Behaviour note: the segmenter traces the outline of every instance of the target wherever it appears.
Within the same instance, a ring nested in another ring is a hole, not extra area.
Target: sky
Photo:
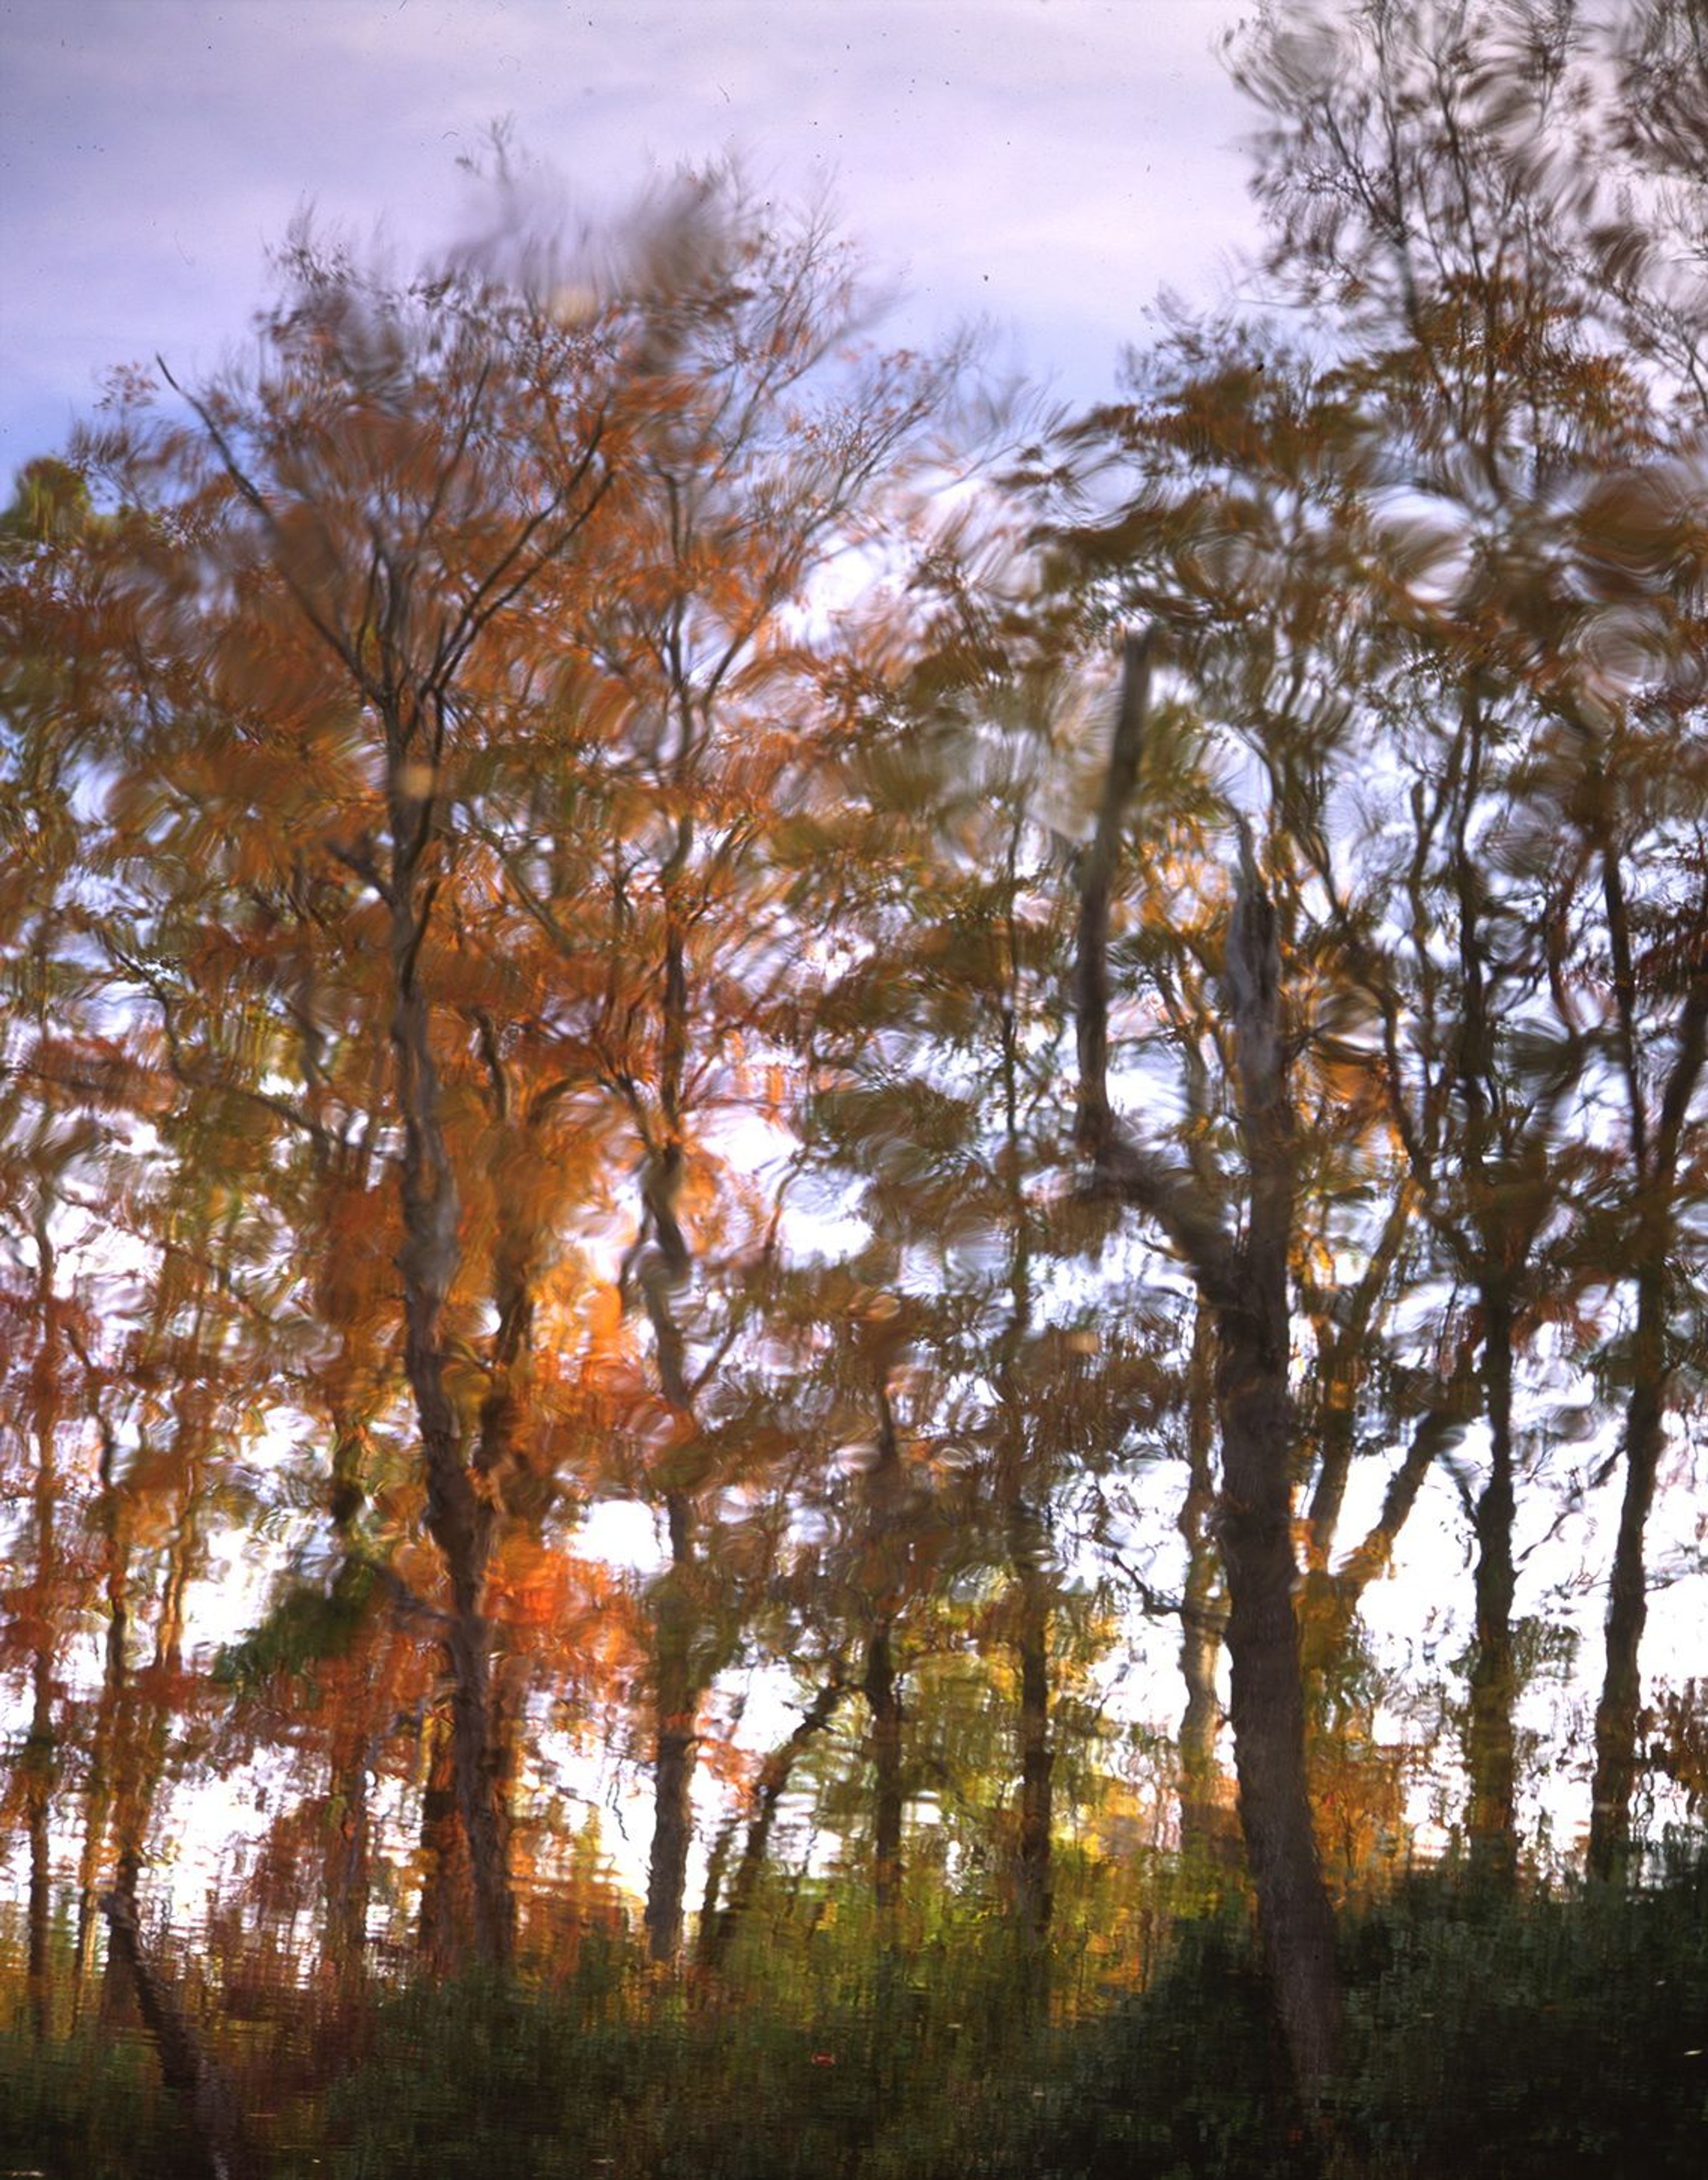
[[[888,322],[891,338],[932,341],[970,318],[992,322],[996,358],[1080,405],[1112,394],[1120,347],[1138,338],[1160,287],[1207,301],[1230,283],[1254,229],[1240,145],[1252,123],[1218,56],[1241,11],[1235,0],[0,0],[0,489],[27,459],[60,447],[113,367],[163,355],[179,378],[217,369],[267,293],[267,258],[300,208],[365,241],[381,223],[406,267],[470,228],[471,186],[457,160],[480,155],[493,124],[508,121],[521,149],[558,170],[578,212],[614,215],[679,165],[739,151],[763,192],[801,203],[827,190],[842,228],[909,298]]]

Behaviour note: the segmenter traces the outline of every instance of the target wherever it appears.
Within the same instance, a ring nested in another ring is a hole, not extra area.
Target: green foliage
[[[1226,1915],[1182,1924],[1158,1981],[1105,2017],[1079,2025],[1060,2039],[1061,2062],[1039,2100],[1039,2150],[1048,2169],[1077,2180],[1180,2180],[1209,2172],[1233,2180],[1260,2180],[1309,2170],[1305,2130],[1286,2084],[1285,2060],[1273,2033],[1265,1985],[1242,1923]]]
[[[190,2147],[181,2125],[160,2090],[156,2058],[140,2034],[104,2034],[85,2030],[64,2041],[37,2045],[21,2020],[0,2038],[0,2171],[36,2172],[56,2180],[168,2180],[192,2169]]]
[[[216,1682],[240,1694],[255,1694],[277,1675],[307,1676],[316,1665],[346,1655],[361,1636],[376,1599],[377,1579],[374,1568],[361,1561],[349,1558],[341,1564],[328,1590],[306,1585],[287,1591],[262,1622],[239,1641],[223,1649],[213,1668]]]
[[[331,2093],[318,2151],[298,2150],[282,2172],[328,2172],[350,2180],[483,2180],[493,2172],[534,2180],[593,2170],[620,2180],[817,2180],[817,2176],[947,2176],[967,2171],[977,2133],[964,2124],[978,2097],[979,2043],[923,1984],[844,1996],[818,2011],[799,2012],[762,1997],[744,2004],[687,2001],[639,1971],[617,1988],[532,1992],[470,1982],[402,1995],[383,2008],[371,2060]]]
[[[1419,2173],[1497,2172],[1507,2180],[1561,2180],[1637,2171],[1656,2180],[1698,2172],[1708,2108],[1708,1863],[1700,1862],[1651,1891],[1627,1895],[1608,1887],[1505,1902],[1431,1876],[1366,1913],[1347,1936],[1351,2036],[1347,2102],[1365,2146]]]
[[[91,499],[86,481],[78,471],[63,460],[46,456],[29,462],[16,477],[12,501],[0,514],[0,557],[74,537],[91,518]]]

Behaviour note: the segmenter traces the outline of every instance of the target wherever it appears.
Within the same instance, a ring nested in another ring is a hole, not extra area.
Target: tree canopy
[[[985,400],[977,352],[887,353],[857,265],[824,221],[761,205],[730,172],[686,177],[585,264],[523,231],[399,280],[304,225],[283,250],[248,361],[190,383],[164,358],[19,482],[0,527],[4,864],[0,902],[6,1792],[30,2029],[44,2045],[97,2002],[138,2001],[211,2157],[225,2138],[206,2050],[154,1949],[177,1839],[211,1847],[234,1795],[258,1819],[214,1865],[196,1941],[227,2011],[268,1974],[360,2008],[399,1976],[559,1977],[633,1928],[658,1990],[756,1988],[835,1953],[895,2028],[931,1952],[997,1932],[1015,2015],[1036,2029],[1154,1979],[1159,1919],[1246,1900],[1304,2139],[1327,2143],[1347,2047],[1346,1926],[1443,1857],[1493,1915],[1568,1869],[1617,1894],[1704,1804],[1703,1661],[1645,1655],[1650,1595],[1702,1572],[1691,1453],[1702,1382],[1703,1077],[1708,1054],[1704,68],[1694,10],[1361,4],[1269,9],[1231,57],[1259,112],[1260,306],[1164,323],[1105,406],[1068,419]],[[606,1830],[639,1792],[649,1845],[615,1863]]]

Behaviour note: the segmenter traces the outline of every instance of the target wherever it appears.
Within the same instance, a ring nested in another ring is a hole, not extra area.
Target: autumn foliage
[[[1606,32],[1566,8],[1369,5],[1330,22],[1277,8],[1234,55],[1258,108],[1268,313],[1165,324],[1107,406],[1072,421],[986,397],[975,352],[886,352],[846,246],[720,174],[685,178],[593,254],[510,228],[403,279],[303,227],[282,250],[247,361],[203,383],[133,369],[64,454],[30,466],[1,525],[0,1473],[9,1557],[0,1639],[19,2050],[113,2032],[140,2007],[194,2158],[289,2159],[376,2048],[449,2049],[443,1993],[463,1990],[494,2051],[529,2038],[602,2084],[581,2118],[538,2089],[537,2166],[571,2148],[636,2175],[688,2155],[671,2114],[736,2051],[857,2172],[971,2170],[954,2122],[906,2161],[884,2115],[945,2082],[1033,2170],[1039,2123],[961,2033],[975,2015],[1110,2124],[1045,2105],[1064,2172],[1352,2169],[1409,2172],[1422,2061],[1387,2067],[1463,1941],[1509,1960],[1545,1926],[1572,1990],[1631,1969],[1645,1874],[1696,1897],[1679,1834],[1703,1813],[1702,1662],[1642,1654],[1651,1592],[1692,1572],[1708,988],[1701,50],[1667,8]],[[1169,2006],[1211,2018],[1263,2078],[1239,2116],[1133,2119]],[[1586,1919],[1525,1922],[1540,1888],[1584,1874]],[[1295,2165],[1202,2161],[1277,2126]],[[393,2172],[432,2149],[395,2117]]]

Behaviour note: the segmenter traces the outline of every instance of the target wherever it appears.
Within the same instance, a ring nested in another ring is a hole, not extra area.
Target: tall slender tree
[[[1133,1134],[1116,1113],[1110,1090],[1110,922],[1118,854],[1143,757],[1154,635],[1127,637],[1118,713],[1094,836],[1082,859],[1076,979],[1081,1142],[1095,1193],[1151,1218],[1190,1272],[1215,1324],[1215,1390],[1221,1450],[1220,1544],[1228,1586],[1227,1638],[1241,1819],[1281,2019],[1300,2089],[1318,2096],[1335,2064],[1339,2010],[1332,1919],[1316,1852],[1305,1766],[1303,1698],[1292,1597],[1297,1574],[1291,1532],[1296,1431],[1290,1380],[1292,1311],[1289,1286],[1298,1158],[1284,1027],[1286,996],[1275,907],[1243,821],[1225,933],[1222,968],[1231,1043],[1230,1086],[1242,1170],[1215,1186]],[[1231,1225],[1229,1202],[1237,1186],[1242,1215]]]

